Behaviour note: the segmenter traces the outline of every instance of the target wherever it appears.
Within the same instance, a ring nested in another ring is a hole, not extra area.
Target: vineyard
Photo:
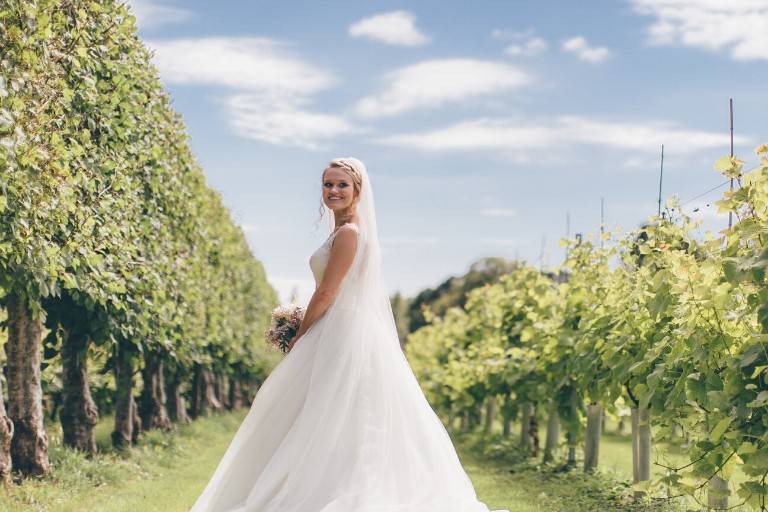
[[[116,449],[128,449],[146,430],[168,431],[176,424],[226,408],[247,407],[274,362],[261,341],[276,294],[268,284],[261,263],[253,258],[241,229],[234,224],[218,193],[209,188],[190,150],[181,118],[171,107],[146,48],[137,37],[135,22],[124,3],[108,0],[89,3],[45,0],[34,2],[8,0],[0,8],[0,169],[0,294],[5,335],[3,368],[8,396],[0,396],[0,478],[7,481],[13,470],[24,476],[47,475],[51,470],[45,424],[59,419],[65,445],[92,455],[96,451],[95,428],[100,416],[115,415],[110,439]]]
[[[768,144],[756,149],[761,165],[746,173],[741,160],[726,156],[715,163],[716,170],[739,184],[718,202],[719,208],[734,214],[735,223],[719,237],[707,236],[702,240],[692,235],[696,224],[671,200],[664,212],[633,233],[567,241],[568,257],[558,270],[549,274],[522,264],[495,282],[470,291],[465,306],[450,308],[442,318],[425,311],[429,323],[409,335],[407,345],[409,359],[432,404],[451,423],[458,418],[464,431],[476,427],[482,414],[488,430],[498,409],[507,436],[515,419],[520,426],[520,448],[531,457],[541,456],[544,462],[576,465],[576,447],[583,447],[583,469],[589,473],[599,467],[599,443],[604,416],[630,416],[634,489],[638,500],[683,495],[705,507],[720,509],[744,505],[768,511],[768,281]],[[683,437],[689,461],[675,466],[652,458],[652,443],[669,443]],[[546,418],[546,438],[540,455],[538,417]],[[650,478],[654,464],[664,469],[660,478]],[[561,462],[561,442],[567,449]]]
[[[219,194],[209,187],[189,147],[185,126],[174,110],[127,6],[119,1],[3,0],[0,7],[0,345],[0,479],[8,486],[52,474],[47,432],[60,427],[63,445],[92,457],[106,448],[96,432],[108,418],[110,451],[128,453],[147,435],[161,436],[201,416],[246,407],[279,358],[262,340],[276,295]],[[636,503],[665,502],[679,498],[707,509],[768,508],[768,144],[755,149],[760,163],[750,171],[733,155],[717,160],[714,168],[736,184],[717,202],[721,211],[733,214],[733,225],[717,235],[697,236],[697,225],[674,201],[639,229],[565,241],[567,256],[562,266],[547,271],[516,261],[490,282],[471,287],[462,303],[437,314],[427,307],[419,311],[417,330],[401,329],[407,357],[432,406],[451,427],[492,437],[493,425],[501,424],[501,437],[514,439],[525,458],[549,467],[595,473],[601,468],[600,442],[606,418],[631,429],[633,492]],[[686,460],[659,458],[653,447],[683,446]]]

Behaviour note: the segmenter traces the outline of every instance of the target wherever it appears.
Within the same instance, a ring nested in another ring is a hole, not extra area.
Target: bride
[[[296,337],[290,342],[289,351],[260,387],[249,411],[205,489],[190,512],[488,512],[488,507],[478,500],[473,485],[461,465],[449,435],[427,401],[401,349],[387,292],[381,277],[381,260],[371,184],[364,163],[352,157],[332,160],[322,176],[324,212],[331,212],[332,233],[308,260],[317,285]]]

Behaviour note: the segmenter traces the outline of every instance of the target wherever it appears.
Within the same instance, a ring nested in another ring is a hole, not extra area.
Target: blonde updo
[[[354,185],[354,189],[359,197],[362,187],[362,176],[358,170],[354,166],[347,162],[345,158],[337,158],[330,161],[327,167],[323,171],[322,178],[324,178],[325,171],[331,168],[341,168],[347,173],[352,180]]]

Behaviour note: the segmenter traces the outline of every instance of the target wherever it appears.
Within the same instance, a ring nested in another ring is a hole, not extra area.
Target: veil
[[[379,240],[372,183],[366,167],[359,159],[351,157],[335,159],[354,168],[362,177],[361,193],[357,208],[359,223],[359,236],[356,254],[352,265],[343,281],[333,305],[339,308],[361,310],[383,322],[389,331],[388,335],[399,341],[388,292],[383,278],[381,252]],[[330,224],[329,229],[334,230],[334,219],[332,210],[324,205],[324,212],[328,214]]]

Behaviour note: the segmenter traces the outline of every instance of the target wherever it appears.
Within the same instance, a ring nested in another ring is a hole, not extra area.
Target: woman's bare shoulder
[[[359,234],[359,227],[353,223],[348,223],[339,227],[334,235],[331,245],[333,248],[339,244],[353,250],[356,246],[356,241]]]

